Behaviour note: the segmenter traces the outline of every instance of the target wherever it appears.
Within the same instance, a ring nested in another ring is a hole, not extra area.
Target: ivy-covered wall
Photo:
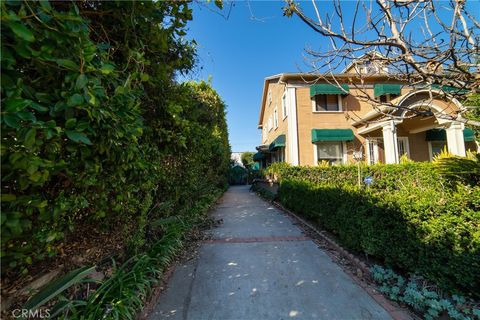
[[[184,40],[187,23],[192,17],[188,2],[158,1],[87,1],[61,2],[1,1],[1,73],[1,125],[2,131],[1,148],[2,182],[1,242],[2,272],[14,277],[49,257],[72,254],[75,244],[85,241],[97,234],[109,234],[118,239],[116,245],[135,252],[160,235],[149,227],[149,222],[165,217],[186,215],[198,200],[225,186],[230,154],[225,117],[225,105],[210,84],[204,82],[179,84],[175,79],[191,70],[195,62],[195,42]]]

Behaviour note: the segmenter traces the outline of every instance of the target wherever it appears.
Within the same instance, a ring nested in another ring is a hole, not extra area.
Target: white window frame
[[[264,124],[263,129],[263,142],[266,142],[267,140],[267,131],[268,133],[267,128]]]
[[[347,146],[345,141],[330,141],[333,142],[340,142],[342,147],[342,163],[340,164],[346,164],[348,160]],[[319,165],[318,160],[318,144],[323,142],[315,142],[314,144],[313,142],[314,154],[314,165],[317,166]]]
[[[270,132],[273,128],[272,115],[270,115],[268,119],[268,131]]]
[[[401,137],[397,137],[397,146],[399,146],[399,144],[398,142],[402,141],[404,145],[405,150],[408,158],[411,159],[410,152],[409,144],[409,140],[408,137],[403,136]],[[400,157],[404,154],[400,154],[400,150],[398,150],[398,154],[399,158],[398,160],[400,161]]]
[[[342,95],[337,95],[339,111],[317,111],[316,108],[316,100],[314,95],[311,100],[312,102],[312,112],[315,113],[342,113],[343,111],[343,102]]]
[[[283,147],[281,147],[271,153],[272,157],[272,163],[281,162],[285,162],[285,148]]]
[[[378,73],[380,70],[379,65],[370,61],[362,61],[362,62],[357,64],[356,67],[356,71],[360,74],[369,74]]]
[[[281,147],[276,150],[276,151],[272,153],[274,160],[274,162],[285,162],[285,148],[283,147]]]
[[[270,88],[268,91],[267,98],[269,106],[272,102],[272,93]]]
[[[439,141],[428,141],[428,144],[429,158],[431,162],[433,159],[433,157],[432,142],[441,142]],[[448,141],[445,141],[444,144],[447,148],[448,150],[447,142]]]
[[[282,107],[282,116],[283,116],[282,120],[285,120],[287,117],[288,116],[287,107],[286,95],[286,91],[285,91],[282,96],[282,103],[281,101]]]
[[[279,107],[275,106],[273,116],[273,122],[275,131],[277,129],[279,125],[278,112],[278,108]]]
[[[375,137],[369,137],[371,138],[366,138],[365,143],[366,147],[367,163],[370,164],[374,164],[378,163],[379,160],[378,141],[383,138]],[[398,143],[399,141],[403,141],[405,150],[408,158],[411,159],[410,152],[409,144],[409,140],[408,137],[403,136],[401,137],[397,137],[397,149],[399,145]],[[398,161],[400,161],[400,157],[404,154],[400,154],[400,150],[397,150],[398,156]],[[373,162],[371,158],[371,153],[373,151],[373,158],[374,156]],[[372,151],[371,148],[370,143],[374,144],[373,145],[373,149]]]
[[[378,140],[381,138],[366,138],[365,141],[366,147],[367,163],[370,164],[374,164],[378,163],[379,159],[378,142]],[[370,143],[374,144],[373,145],[373,158],[374,156],[373,162],[370,155],[371,151]]]

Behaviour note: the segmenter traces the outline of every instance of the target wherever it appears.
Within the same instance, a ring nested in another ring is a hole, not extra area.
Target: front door
[[[383,163],[385,163],[385,158],[384,145],[383,138],[367,138],[366,141],[366,148],[367,160],[368,164]]]

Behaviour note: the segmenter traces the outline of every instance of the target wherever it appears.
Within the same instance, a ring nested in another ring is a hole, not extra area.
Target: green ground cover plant
[[[480,318],[480,303],[476,303],[460,295],[452,295],[446,294],[440,290],[420,276],[416,275],[406,278],[396,274],[393,270],[376,265],[370,268],[374,281],[379,285],[379,290],[388,296],[390,300],[401,302],[407,304],[426,319],[438,319],[439,317],[453,319],[463,320],[476,319]]]
[[[280,183],[278,198],[283,205],[297,213],[315,222],[337,235],[342,244],[351,250],[373,257],[391,267],[406,272],[416,272],[435,283],[442,289],[452,293],[459,292],[478,299],[480,283],[480,185],[467,183],[463,180],[451,175],[452,170],[435,163],[411,163],[395,165],[375,165],[362,167],[362,177],[369,176],[373,178],[373,184],[358,186],[358,167],[353,165],[326,167],[293,167],[283,164],[274,164],[266,170],[266,174],[277,179]],[[472,177],[469,171],[466,176],[476,181],[477,177]],[[452,165],[459,165],[454,160]]]

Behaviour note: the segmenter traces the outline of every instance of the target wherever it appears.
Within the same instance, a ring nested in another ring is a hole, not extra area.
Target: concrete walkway
[[[216,219],[223,219],[223,223],[212,231],[213,239],[201,245],[198,258],[184,265],[177,266],[166,290],[149,319],[190,319],[194,320],[213,319],[223,320],[306,319],[391,319],[388,313],[379,305],[318,247],[310,240],[281,212],[249,191],[248,186],[236,186],[230,188],[225,194],[213,214]]]

